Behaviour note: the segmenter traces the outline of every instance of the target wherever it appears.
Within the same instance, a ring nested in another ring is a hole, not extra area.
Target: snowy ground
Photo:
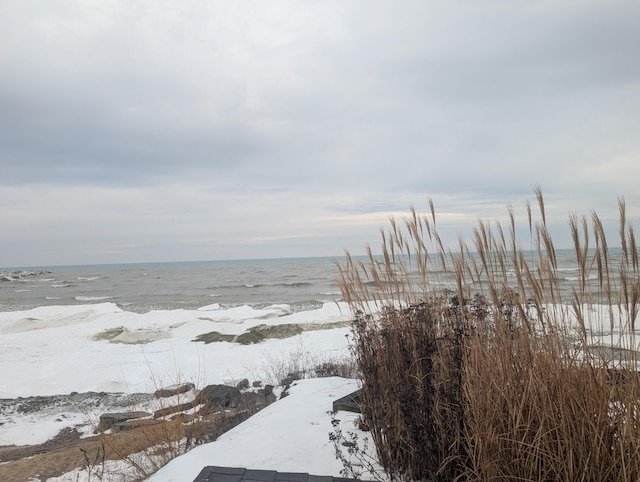
[[[319,329],[345,321],[348,312],[344,305],[329,303],[316,310],[293,313],[287,305],[275,305],[259,310],[246,306],[228,309],[213,305],[196,310],[153,311],[143,314],[124,311],[111,302],[90,305],[42,307],[27,311],[0,313],[0,396],[12,402],[0,402],[0,445],[43,443],[66,427],[74,427],[89,434],[100,413],[131,404],[118,399],[152,393],[158,388],[181,382],[192,382],[199,388],[215,383],[234,384],[240,380],[274,382],[285,376],[290,369],[300,370],[325,361],[348,358],[348,328]],[[329,440],[331,420],[328,414],[333,400],[357,389],[357,381],[339,378],[300,380],[290,391],[291,395],[269,406],[213,443],[201,446],[175,460],[149,479],[155,482],[181,481],[190,482],[205,465],[237,466],[339,476],[342,467]],[[276,325],[297,324],[306,328],[300,335],[282,339],[268,339],[252,345],[225,342],[203,343],[192,341],[199,335],[215,331],[225,335],[239,335],[260,324]],[[620,334],[622,329],[597,329],[597,322],[591,322],[594,345],[612,345],[625,356],[637,356],[636,337],[626,341]],[[107,462],[103,482],[127,482],[128,467]],[[111,399],[93,394],[101,402],[74,404],[70,392],[120,393]],[[35,409],[17,409],[21,402],[16,397],[65,395],[36,402]],[[74,471],[50,482],[85,482],[89,480],[85,471]],[[351,414],[340,414],[345,431],[354,430]],[[151,402],[141,395],[134,408],[144,409]],[[591,308],[588,315],[601,320],[601,314]]]
[[[359,386],[355,380],[332,377],[327,378],[299,380],[290,388],[290,395],[272,404],[222,436],[217,441],[199,446],[183,455],[174,459],[147,480],[151,482],[188,482],[193,481],[204,466],[212,465],[307,473],[315,475],[327,475],[340,476],[344,466],[336,457],[333,444],[328,438],[333,429],[329,412],[333,401],[356,390]],[[131,469],[121,462],[106,463],[102,480],[106,482],[121,482]],[[368,436],[358,431],[354,423],[357,415],[349,412],[337,412],[343,432],[355,432],[362,438]],[[50,478],[47,482],[85,482],[89,480],[86,470],[78,470],[57,478]],[[360,470],[359,461],[353,457],[352,464],[356,470]],[[363,472],[364,479],[371,479],[372,475]]]
[[[243,379],[264,378],[272,368],[290,357],[303,356],[330,359],[347,355],[347,328],[329,330],[305,331],[301,335],[285,339],[272,339],[258,344],[214,343],[206,344],[192,341],[199,335],[215,331],[225,334],[240,335],[256,325],[298,324],[308,326],[320,326],[345,320],[346,307],[333,303],[328,303],[316,310],[291,313],[287,305],[276,305],[259,310],[244,306],[225,310],[216,305],[194,310],[162,310],[140,314],[121,310],[112,302],[90,305],[40,307],[32,310],[0,313],[0,398],[14,398],[20,396],[53,395],[75,392],[99,391],[133,393],[154,391],[159,386],[192,380],[197,386]]]
[[[269,406],[223,436],[218,441],[198,447],[185,455],[174,460],[148,480],[154,482],[176,482],[194,479],[203,466],[210,465],[240,467],[339,476],[343,465],[335,458],[335,450],[328,436],[332,429],[329,413],[333,401],[358,389],[356,380],[336,378],[319,379],[301,380],[291,389],[291,395]],[[337,412],[345,431],[356,431],[353,421],[356,415],[345,412]]]
[[[71,392],[120,393],[122,398],[139,393],[152,393],[155,389],[180,382],[192,382],[199,388],[215,383],[234,383],[244,378],[272,382],[292,367],[300,369],[327,360],[348,358],[348,328],[316,329],[286,339],[269,339],[250,345],[222,342],[206,344],[191,341],[198,335],[214,331],[226,334],[240,334],[258,324],[300,324],[307,328],[345,321],[345,307],[330,303],[315,311],[291,313],[286,305],[276,305],[259,311],[248,307],[225,310],[216,305],[197,310],[154,311],[144,314],[125,312],[110,302],[92,305],[49,307],[20,312],[0,312],[0,398],[64,395],[59,403],[51,397],[36,410],[6,410],[0,414],[0,445],[42,443],[57,434],[62,428],[72,426],[89,433],[98,416],[110,407],[97,403],[82,406],[69,402]],[[156,482],[193,480],[205,465],[237,466],[339,476],[342,467],[329,440],[332,402],[358,388],[355,380],[333,377],[297,381],[289,396],[272,404],[213,443],[200,446],[175,460],[150,479]],[[125,481],[127,468],[116,463],[108,463],[103,481]],[[89,480],[84,471],[76,471],[50,481],[55,482]],[[345,431],[353,430],[353,414],[340,414]],[[149,400],[143,398],[136,407],[144,409]]]
[[[318,310],[288,314],[286,305],[277,305],[260,311],[245,306],[223,311],[216,305],[198,310],[153,311],[143,314],[124,311],[111,302],[93,305],[44,307],[26,311],[0,313],[0,399],[14,399],[19,397],[65,395],[74,392],[101,392],[129,394],[152,393],[159,388],[182,382],[192,382],[199,388],[215,383],[234,384],[244,378],[272,383],[285,376],[288,369],[306,367],[325,360],[336,360],[348,356],[347,328],[310,331],[286,339],[268,339],[260,343],[248,345],[223,342],[206,344],[192,341],[196,336],[213,331],[229,334],[240,334],[259,324],[285,324],[320,325],[342,321],[343,315],[338,304],[328,304]],[[1,413],[0,445],[42,443],[65,427],[79,424],[88,417],[95,418],[104,407],[75,407],[68,405],[45,407],[40,411]]]

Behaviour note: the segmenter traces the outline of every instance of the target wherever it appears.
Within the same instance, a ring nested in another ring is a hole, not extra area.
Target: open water
[[[277,304],[287,304],[293,312],[317,309],[325,303],[342,300],[336,279],[338,275],[336,263],[345,261],[338,257],[279,259],[125,264],[48,267],[17,269],[0,269],[0,312],[22,310],[43,306],[89,304],[105,302],[114,303],[124,310],[142,313],[152,310],[195,309],[219,303],[222,308],[246,305],[256,308]],[[557,256],[561,291],[567,298],[578,278],[578,271],[572,250],[557,250]],[[439,281],[443,289],[454,285],[434,267],[433,279]],[[593,290],[597,291],[595,273],[592,277]]]
[[[129,264],[48,267],[17,269],[0,269],[0,312],[22,310],[43,306],[88,304],[110,302],[125,310],[141,313],[153,310],[195,309],[217,303],[224,307],[247,305],[257,308],[275,304],[288,304],[293,311],[316,309],[326,302],[338,301],[341,295],[336,283],[337,271],[334,258],[301,258],[297,259],[277,259]]]

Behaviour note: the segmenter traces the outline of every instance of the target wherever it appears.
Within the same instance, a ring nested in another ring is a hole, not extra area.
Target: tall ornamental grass
[[[339,268],[341,290],[353,313],[353,350],[363,381],[362,410],[383,467],[395,480],[452,481],[456,480],[581,481],[640,481],[640,388],[635,332],[640,286],[638,254],[634,232],[626,217],[625,202],[620,198],[619,251],[610,249],[601,220],[595,212],[590,217],[571,215],[568,224],[572,237],[578,275],[569,291],[561,289],[555,248],[548,230],[542,191],[536,188],[537,210],[526,202],[528,235],[524,241],[518,240],[514,210],[509,206],[507,224],[478,221],[471,244],[461,240],[456,250],[447,250],[439,238],[433,202],[428,215],[420,215],[414,210],[400,222],[392,219],[388,230],[382,230],[381,256],[369,250],[366,262],[350,257]]]

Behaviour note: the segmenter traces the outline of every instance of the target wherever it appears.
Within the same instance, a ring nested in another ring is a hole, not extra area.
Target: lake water
[[[30,309],[39,306],[88,304],[111,301],[126,311],[142,312],[152,310],[195,309],[216,303],[224,307],[247,305],[257,308],[274,304],[289,304],[294,311],[314,309],[327,302],[340,300],[340,293],[336,282],[337,270],[333,258],[304,258],[300,259],[283,259],[125,264],[31,268],[22,273],[15,273],[16,269],[4,270],[5,281],[0,283],[0,312]]]
[[[336,262],[344,262],[339,258],[311,258],[124,264],[30,268],[17,274],[15,269],[0,270],[0,312],[24,310],[42,306],[88,304],[107,302],[114,303],[124,310],[141,313],[154,310],[195,309],[216,303],[224,307],[248,306],[259,308],[275,304],[288,304],[293,312],[317,309],[325,303],[341,300],[341,293],[336,281],[338,274]],[[572,250],[557,250],[559,285],[564,296],[568,296],[579,275]],[[435,269],[432,278],[445,287],[453,287],[451,280]],[[593,289],[597,291],[595,273],[592,277]],[[613,250],[613,257],[620,256]]]

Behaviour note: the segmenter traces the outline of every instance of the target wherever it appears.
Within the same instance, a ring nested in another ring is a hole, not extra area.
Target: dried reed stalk
[[[619,199],[621,253],[610,251],[602,222],[594,211],[590,218],[573,215],[568,218],[578,275],[570,296],[563,298],[555,248],[549,231],[542,191],[538,186],[535,191],[540,219],[534,217],[529,201],[526,205],[530,252],[524,251],[517,236],[514,209],[508,206],[508,227],[481,221],[475,227],[471,246],[461,239],[456,254],[445,250],[437,231],[435,208],[430,200],[430,215],[421,216],[413,209],[401,224],[392,219],[390,231],[382,231],[382,255],[376,257],[369,248],[366,262],[356,260],[347,253],[346,263],[339,266],[339,282],[344,298],[354,311],[353,352],[363,378],[363,411],[383,466],[394,479],[447,481],[456,480],[549,480],[636,481],[640,478],[640,384],[634,332],[640,297],[639,262],[634,232],[628,221],[624,201]],[[603,347],[600,340],[605,333],[611,337],[609,347]]]

